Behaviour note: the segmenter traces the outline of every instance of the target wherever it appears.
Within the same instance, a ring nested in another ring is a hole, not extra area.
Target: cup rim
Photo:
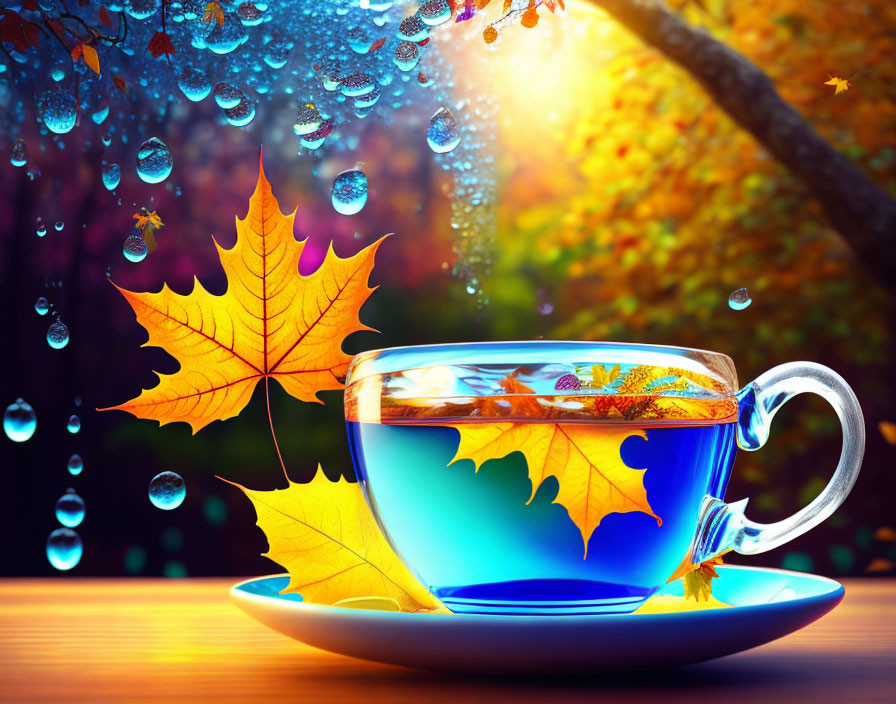
[[[738,390],[736,371],[731,357],[719,352],[677,346],[605,341],[520,340],[445,343],[382,348],[359,353],[351,362],[345,380],[346,416],[380,417],[383,405],[379,399],[388,399],[387,404],[407,404],[406,399],[413,398],[415,407],[426,406],[428,400],[441,406],[453,404],[459,413],[477,397],[488,397],[505,404],[532,398],[560,407],[581,402],[593,405],[596,397],[628,398],[631,406],[648,397],[664,399],[662,403],[671,406],[693,400],[724,405],[726,414],[731,414]],[[452,381],[459,369],[467,376],[462,393]],[[529,403],[529,415],[536,415],[536,407]],[[468,379],[474,379],[479,386],[469,388]]]

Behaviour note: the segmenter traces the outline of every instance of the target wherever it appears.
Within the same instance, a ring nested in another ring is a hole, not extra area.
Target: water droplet
[[[173,472],[165,471],[154,477],[149,486],[149,498],[152,504],[158,508],[165,510],[175,509],[183,503],[186,493],[184,481],[181,476]]]
[[[79,454],[76,453],[71,455],[67,463],[67,469],[71,475],[76,476],[82,472],[84,465],[82,458]]]
[[[460,142],[461,135],[457,127],[456,121],[451,111],[441,106],[432,117],[429,124],[427,135],[427,142],[434,153],[447,153],[456,148]]]
[[[83,544],[78,533],[69,528],[60,528],[52,532],[48,538],[46,545],[46,552],[48,560],[53,567],[62,571],[71,569],[79,563],[83,553]]]
[[[48,344],[54,349],[63,349],[68,343],[70,338],[69,329],[61,320],[58,319],[49,326],[46,337]]]
[[[172,171],[173,163],[173,158],[167,145],[156,137],[151,137],[140,146],[137,155],[137,173],[144,182],[152,184],[159,183],[165,180]]]
[[[243,98],[243,92],[231,85],[226,83],[218,83],[214,89],[214,95],[215,101],[220,108],[227,109],[235,107],[240,103]]]
[[[428,29],[418,14],[414,14],[401,21],[397,35],[400,39],[414,42],[424,41],[429,35]]]
[[[39,237],[43,237],[47,234],[47,229],[45,225],[39,217],[37,222],[37,226],[36,233]]]
[[[106,104],[91,114],[91,118],[95,124],[99,125],[103,123],[107,118],[110,110],[110,105]]]
[[[74,528],[81,524],[85,516],[85,501],[70,487],[63,496],[58,499],[55,506],[55,515],[60,524],[68,528]]]
[[[42,296],[37,299],[34,306],[37,313],[42,316],[47,314],[49,310],[49,301],[44,297]]]
[[[334,209],[342,215],[352,215],[358,213],[366,204],[368,192],[368,184],[366,175],[360,170],[352,169],[340,173],[334,181],[331,198]]]
[[[342,94],[348,97],[356,97],[373,91],[375,84],[374,80],[369,74],[363,73],[357,73],[349,76],[342,80],[341,85],[341,90]]]
[[[57,221],[54,225],[55,230],[58,232],[63,230],[64,228],[64,222],[60,220],[61,221]]]
[[[119,185],[121,178],[121,171],[120,166],[116,163],[111,163],[102,168],[102,181],[105,188],[110,191],[114,190]]]
[[[297,136],[304,136],[315,132],[322,126],[322,119],[314,103],[308,102],[299,106],[294,126],[294,131]]]
[[[303,146],[309,149],[314,150],[320,147],[325,141],[327,137],[332,131],[334,122],[331,117],[324,121],[319,129],[309,134],[302,136],[300,141]]]
[[[546,316],[551,314],[554,310],[553,304],[547,301],[543,301],[537,305],[537,312],[541,315]]]
[[[128,236],[124,242],[122,251],[125,258],[129,261],[135,263],[141,262],[147,255],[147,247],[144,238],[138,233],[133,233]]]
[[[229,124],[238,127],[242,127],[248,125],[254,118],[256,114],[256,108],[254,102],[244,95],[240,103],[233,108],[225,109],[224,114]]]
[[[4,414],[3,423],[4,430],[8,438],[15,442],[24,442],[30,439],[35,432],[37,423],[36,414],[32,406],[20,398],[7,407]]]
[[[38,111],[43,122],[50,131],[56,134],[64,134],[69,132],[76,124],[78,106],[74,97],[65,90],[55,88],[47,91],[42,94],[38,102]]]
[[[67,422],[67,428],[68,432],[72,434],[76,434],[80,431],[81,427],[81,421],[78,415],[72,414],[69,418]]]
[[[393,60],[396,66],[402,71],[410,71],[418,64],[420,55],[417,45],[408,41],[401,41],[395,49]]]
[[[446,0],[430,0],[421,5],[419,9],[418,14],[423,23],[429,26],[437,26],[449,20],[451,16],[451,10]]]
[[[188,65],[183,71],[178,79],[178,85],[183,94],[191,101],[198,102],[207,97],[211,91],[211,84],[206,75],[202,70]]]
[[[362,28],[351,28],[346,34],[346,42],[351,50],[362,55],[368,54],[372,43],[370,36]]]
[[[748,292],[747,288],[740,288],[730,294],[728,301],[729,307],[734,310],[742,310],[746,308],[751,304],[752,300]]]
[[[14,144],[11,151],[10,163],[14,166],[19,167],[26,165],[27,161],[26,152],[26,145],[24,139],[18,139]]]

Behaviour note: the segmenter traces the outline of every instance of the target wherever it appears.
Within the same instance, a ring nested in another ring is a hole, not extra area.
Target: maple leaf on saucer
[[[135,311],[138,321],[150,335],[145,345],[162,347],[180,363],[180,370],[170,375],[159,374],[160,383],[132,400],[107,410],[122,410],[164,424],[181,421],[189,424],[194,433],[213,421],[234,417],[246,406],[258,381],[274,379],[290,394],[299,400],[319,402],[318,391],[342,389],[351,356],[342,351],[343,339],[357,330],[373,330],[359,321],[358,312],[373,290],[367,283],[381,239],[349,258],[338,258],[331,245],[319,269],[305,277],[297,271],[306,240],[297,241],[293,234],[294,214],[282,215],[260,163],[258,182],[245,219],[236,219],[237,240],[230,250],[215,243],[229,285],[223,295],[212,295],[195,279],[192,293],[179,295],[165,285],[156,293],[131,292],[116,286]]]
[[[538,489],[549,475],[557,478],[559,490],[554,502],[566,507],[570,517],[581,532],[587,557],[587,544],[592,534],[604,517],[611,513],[642,512],[654,517],[660,526],[662,522],[649,505],[643,481],[644,469],[633,469],[624,464],[620,455],[621,444],[629,437],[640,437],[646,440],[646,433],[639,429],[597,427],[590,424],[564,423],[498,423],[453,423],[460,434],[459,448],[450,464],[465,459],[473,460],[477,471],[486,460],[504,457],[517,450],[525,456],[532,487],[531,502]]]
[[[683,576],[684,595],[685,599],[693,599],[698,602],[701,601],[709,601],[712,594],[712,580],[719,576],[715,569],[716,566],[720,565],[723,561],[721,556],[717,556],[702,563],[697,567]]]
[[[268,491],[254,491],[235,483],[253,503],[257,514],[257,524],[267,536],[269,551],[264,555],[284,567],[290,573],[290,581],[283,593],[299,593],[305,602],[396,611],[395,604],[403,611],[447,611],[443,605],[414,577],[397,556],[382,533],[367,505],[360,486],[341,478],[336,482],[330,481],[319,467],[310,484],[290,483],[287,489]]]

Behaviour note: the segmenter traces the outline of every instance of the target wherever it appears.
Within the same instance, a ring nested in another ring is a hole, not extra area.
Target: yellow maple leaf
[[[336,482],[330,481],[319,467],[310,484],[290,483],[287,489],[268,491],[254,491],[236,484],[252,502],[257,514],[257,524],[267,536],[269,550],[265,555],[285,568],[290,573],[290,581],[283,593],[299,593],[305,601],[322,604],[394,610],[395,601],[403,611],[448,611],[407,569],[389,545],[368,508],[359,485],[341,478]]]
[[[85,64],[99,76],[100,70],[98,54],[94,47],[82,42],[75,45],[71,51],[72,60],[76,62],[79,58],[83,59]]]
[[[834,95],[838,95],[843,92],[845,92],[852,86],[847,79],[843,79],[835,76],[829,76],[829,80],[824,83],[824,85],[835,86],[835,91]]]
[[[219,26],[224,26],[224,13],[219,3],[214,1],[207,4],[204,10],[203,17],[203,22],[208,23],[216,20]]]
[[[301,400],[319,402],[318,391],[344,388],[343,382],[351,358],[341,347],[345,337],[358,330],[372,330],[357,319],[361,307],[373,290],[367,285],[376,252],[384,237],[348,259],[336,256],[331,245],[320,268],[305,277],[297,271],[305,243],[293,237],[294,212],[288,216],[281,213],[260,164],[258,185],[250,200],[246,219],[236,219],[237,241],[230,250],[215,243],[229,285],[224,295],[209,294],[195,278],[192,293],[179,295],[164,285],[158,293],[131,292],[118,287],[136,313],[137,319],[150,335],[145,345],[161,347],[178,360],[181,369],[170,375],[159,374],[160,384],[142,392],[138,398],[106,410],[123,410],[141,418],[157,420],[161,425],[181,421],[189,424],[194,433],[211,422],[234,417],[246,406],[258,381],[276,379],[290,395]]]
[[[164,227],[164,224],[160,217],[155,210],[149,212],[144,208],[141,213],[134,213],[133,218],[136,222],[135,227],[142,230],[146,230],[146,228],[157,229]]]
[[[722,556],[717,556],[702,563],[697,567],[683,576],[684,595],[685,599],[693,599],[698,602],[701,601],[709,601],[712,596],[712,588],[711,584],[713,579],[719,576],[714,567],[722,563]]]
[[[620,447],[627,438],[635,436],[646,439],[646,433],[640,429],[610,428],[574,423],[467,423],[450,425],[460,432],[460,441],[456,455],[449,464],[466,459],[473,460],[477,471],[486,460],[504,457],[517,450],[525,456],[532,487],[530,503],[541,484],[550,476],[558,478],[559,490],[554,502],[565,507],[571,519],[580,530],[587,554],[588,540],[603,518],[610,513],[643,512],[655,518],[659,526],[662,522],[649,505],[643,481],[644,470],[631,468],[624,464],[620,455]]]
[[[614,365],[608,373],[604,365],[599,364],[592,366],[592,386],[597,387],[603,387],[613,382],[620,375],[620,365]]]

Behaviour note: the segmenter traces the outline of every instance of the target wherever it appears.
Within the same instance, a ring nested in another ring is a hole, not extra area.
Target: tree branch
[[[701,29],[693,27],[667,8],[660,0],[587,0],[600,7],[633,33],[688,71],[727,114],[748,132],[797,177],[811,195],[818,200],[831,223],[852,248],[861,263],[887,287],[896,288],[896,201],[873,183],[866,174],[823,139],[798,112],[779,95],[769,77],[747,58]]]

